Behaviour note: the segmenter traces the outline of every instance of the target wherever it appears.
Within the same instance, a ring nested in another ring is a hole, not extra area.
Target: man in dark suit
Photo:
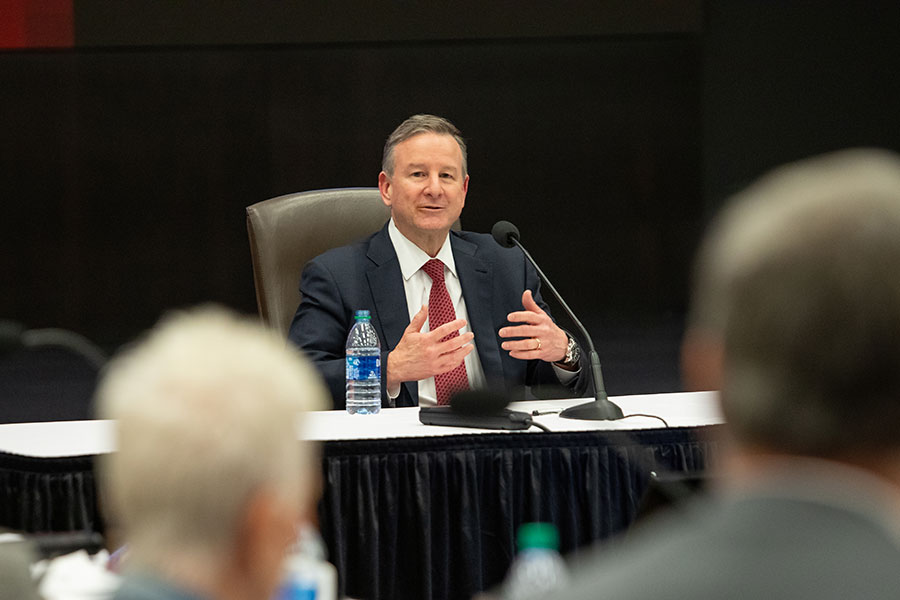
[[[896,598],[900,589],[900,387],[900,157],[885,152],[856,150],[822,157],[778,170],[739,196],[709,234],[699,256],[691,317],[683,351],[686,381],[701,389],[721,389],[721,403],[732,437],[713,497],[635,529],[619,547],[586,559],[575,568],[572,586],[553,597],[567,599],[797,599]]]
[[[356,309],[370,309],[382,348],[382,406],[408,406],[445,403],[451,394],[469,388],[496,387],[513,396],[521,396],[523,386],[540,395],[545,387],[567,385],[567,395],[585,395],[589,386],[588,369],[582,367],[579,347],[573,338],[555,324],[540,296],[538,276],[519,250],[500,248],[489,235],[450,231],[464,205],[469,182],[465,144],[458,130],[447,120],[429,115],[416,115],[403,122],[386,141],[379,183],[382,199],[391,210],[391,220],[377,233],[357,244],[331,250],[312,260],[304,269],[300,285],[302,300],[290,328],[289,338],[307,353],[323,374],[333,395],[335,409],[345,407],[345,343]]]

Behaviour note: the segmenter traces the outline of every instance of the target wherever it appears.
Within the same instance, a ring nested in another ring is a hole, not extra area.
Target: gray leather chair
[[[247,207],[247,222],[259,315],[265,323],[286,335],[293,316],[300,301],[298,286],[303,267],[312,258],[331,248],[349,244],[378,230],[390,217],[390,210],[382,201],[378,188],[341,188],[310,191],[286,195],[263,201]]]
[[[309,260],[329,249],[345,245],[378,231],[390,217],[390,209],[383,203],[378,188],[338,188],[303,192],[276,197],[247,207],[247,222],[259,315],[265,323],[286,335],[301,298],[298,287],[302,269]],[[461,224],[457,219],[452,228],[458,231]]]

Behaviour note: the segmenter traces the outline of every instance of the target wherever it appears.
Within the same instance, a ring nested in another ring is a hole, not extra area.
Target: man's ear
[[[381,193],[382,200],[386,206],[391,207],[391,181],[389,176],[383,171],[379,173],[378,186]]]
[[[462,207],[466,206],[465,205],[465,200],[467,193],[469,181],[469,175],[467,174],[464,178],[462,185]]]
[[[724,345],[720,337],[707,331],[689,328],[686,332],[681,347],[681,363],[682,377],[685,388],[689,391],[702,391],[721,390],[723,379],[724,357]]]

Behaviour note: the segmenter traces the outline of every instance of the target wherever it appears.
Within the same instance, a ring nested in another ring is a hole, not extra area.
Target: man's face
[[[453,136],[430,133],[421,133],[397,145],[394,150],[394,171],[392,177],[383,172],[379,175],[379,185],[384,203],[391,208],[391,213],[399,231],[430,254],[432,245],[437,242],[439,248],[451,226],[459,216],[464,205],[469,176],[463,175],[461,151]]]

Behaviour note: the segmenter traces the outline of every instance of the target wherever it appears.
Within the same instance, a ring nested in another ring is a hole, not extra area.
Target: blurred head
[[[694,294],[685,351],[686,375],[711,374],[712,385],[721,387],[723,410],[736,438],[742,443],[794,454],[835,457],[900,448],[900,156],[877,150],[854,150],[832,154],[779,168],[733,199],[709,232],[698,256]]]
[[[326,394],[318,375],[298,353],[272,332],[221,309],[208,308],[174,315],[163,320],[145,339],[110,362],[97,391],[100,416],[117,421],[117,452],[104,458],[102,476],[114,518],[123,529],[133,563],[177,580],[217,577],[223,570],[239,571],[254,594],[268,594],[280,575],[281,560],[301,520],[313,512],[318,490],[318,472],[312,447],[297,440],[301,411],[325,407]]]

